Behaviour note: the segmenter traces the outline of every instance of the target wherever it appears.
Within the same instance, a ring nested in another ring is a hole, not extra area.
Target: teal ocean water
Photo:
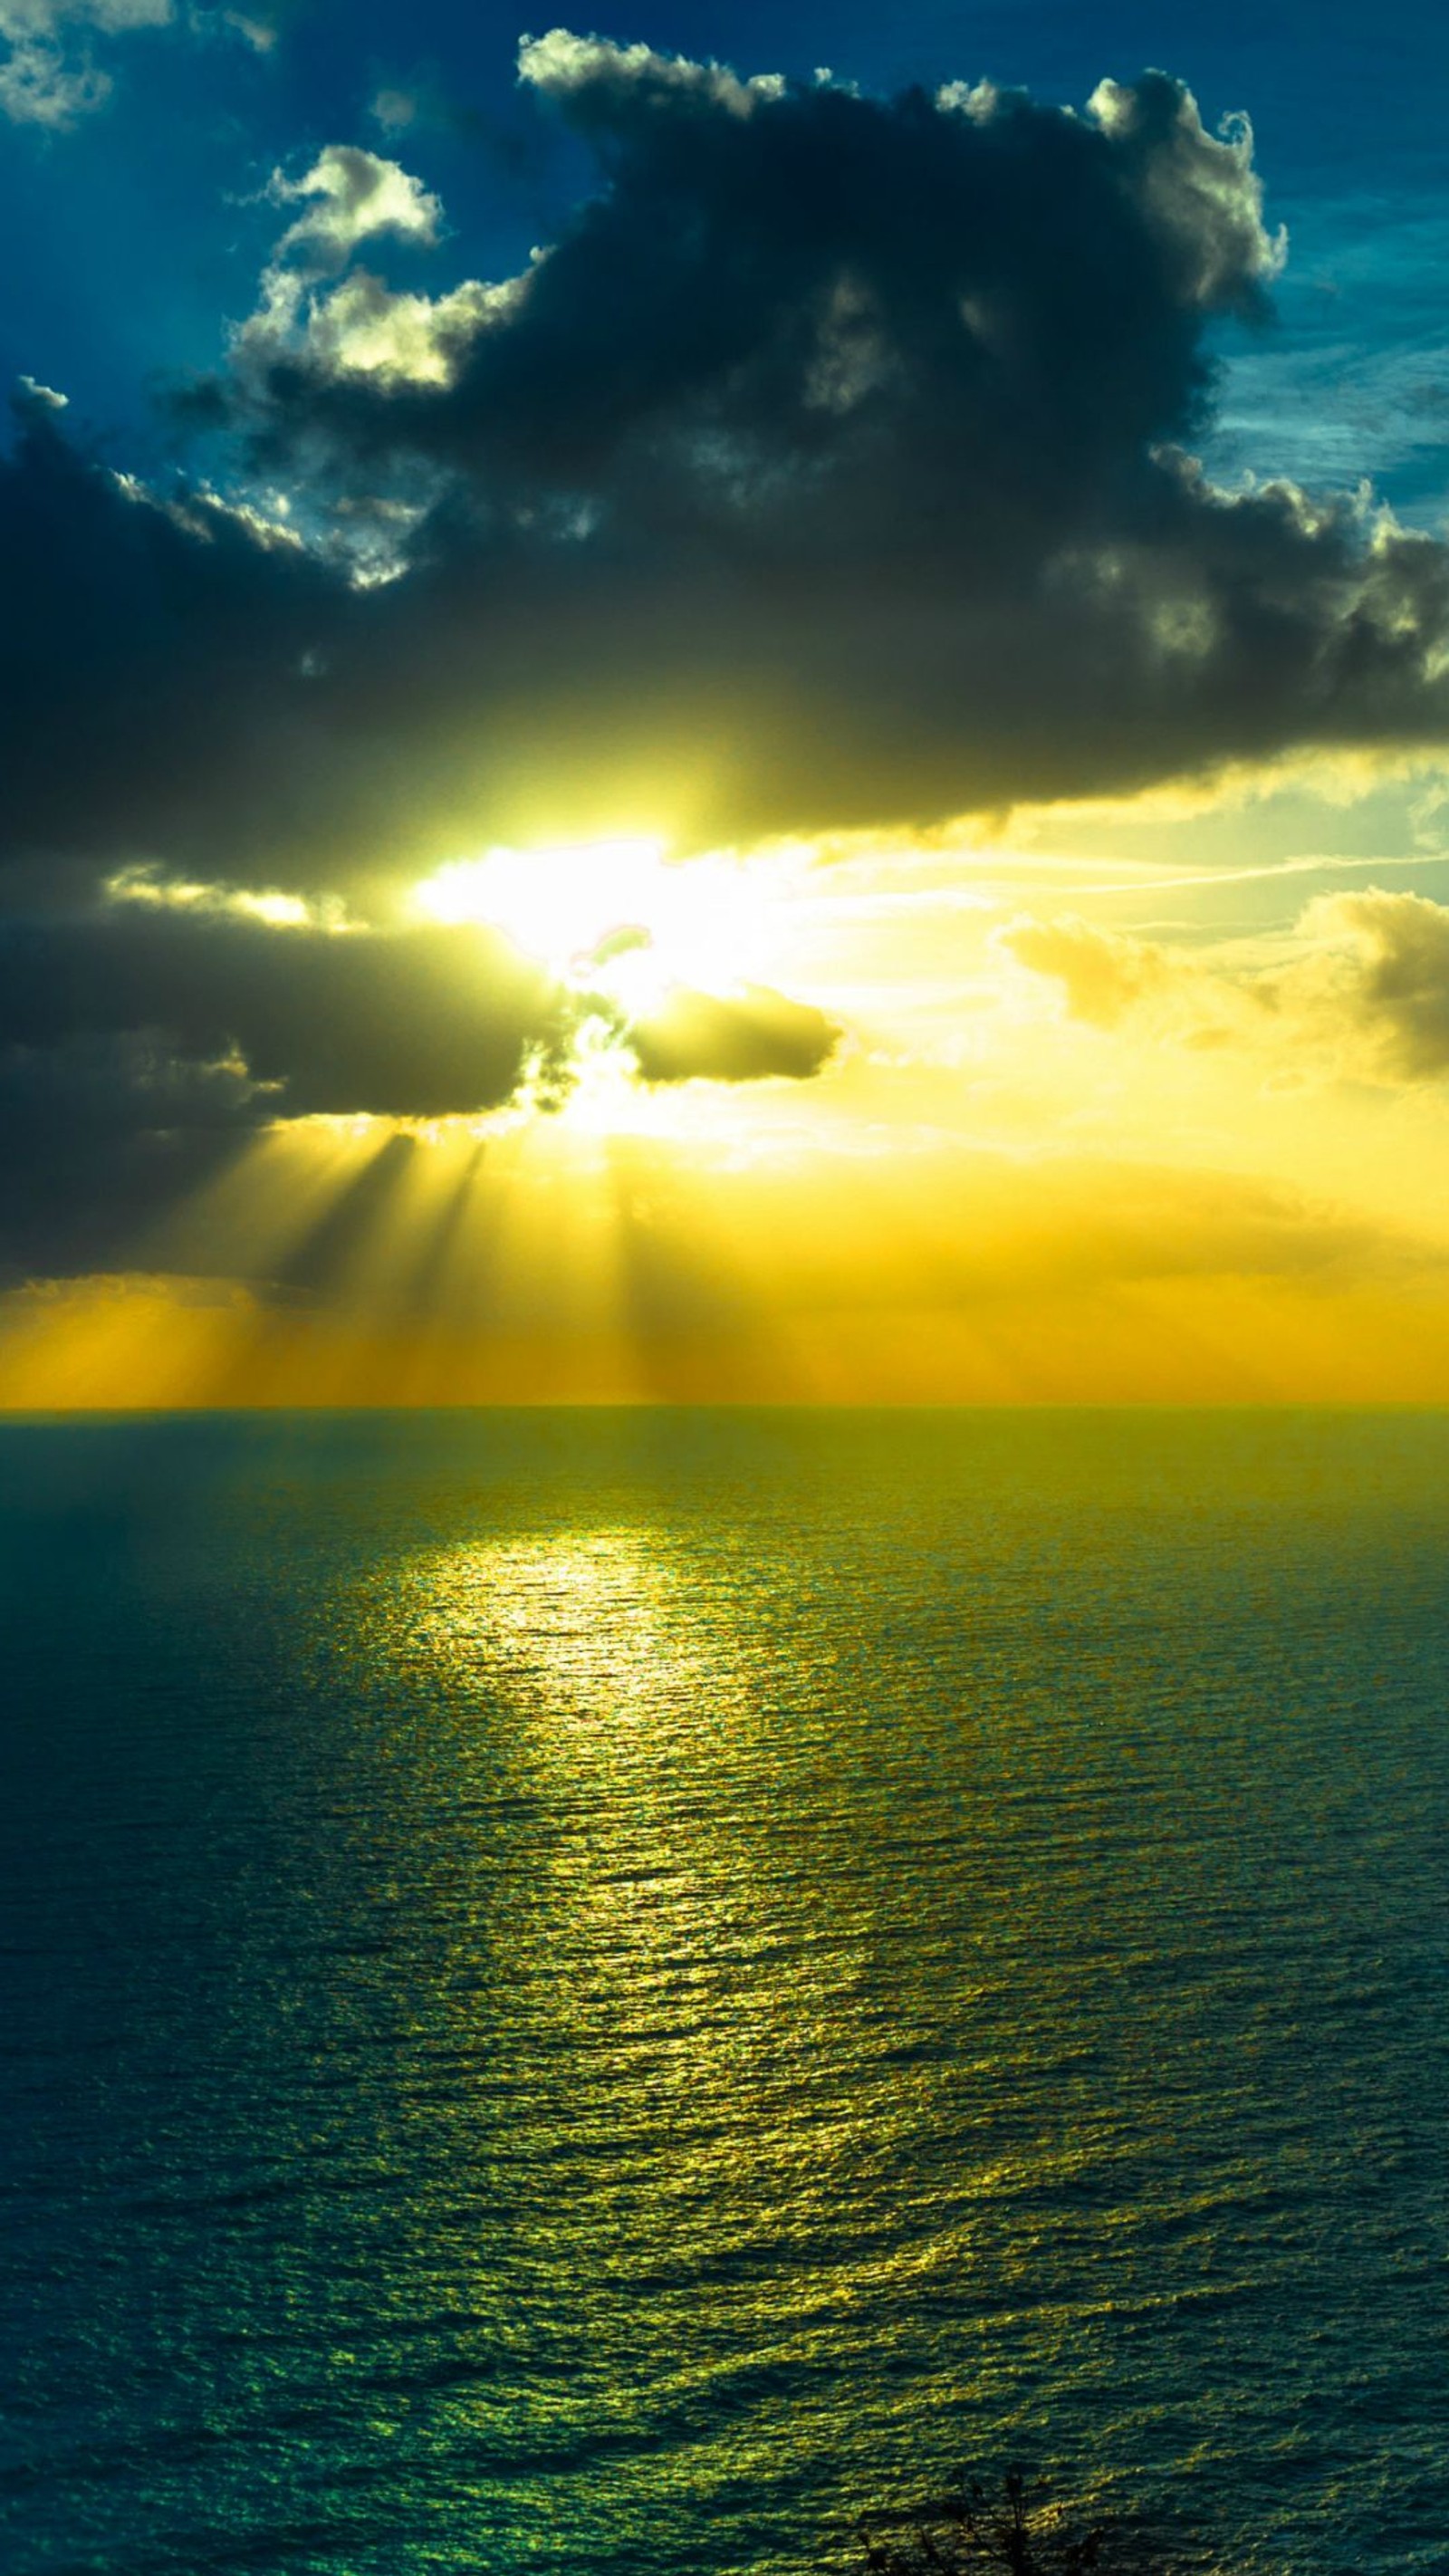
[[[9,2576],[433,2576],[767,2576],[852,2565],[851,2517],[975,2462],[1025,2457],[1180,2565],[1254,2576],[1397,2576],[1449,2569],[1449,1593],[1449,1420],[1357,1415],[825,1415],[640,1413],[12,1422],[0,1428],[3,2442],[0,2559]]]

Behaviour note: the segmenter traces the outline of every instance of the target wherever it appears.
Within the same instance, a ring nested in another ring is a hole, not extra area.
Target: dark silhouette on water
[[[1043,2520],[1044,2486],[1015,2465],[1005,2472],[998,2486],[988,2490],[979,2480],[963,2476],[951,2490],[899,2510],[865,2512],[856,2524],[869,2576],[959,2576],[975,2570],[1001,2568],[1016,2576],[1083,2576],[1103,2563],[1101,2533],[1074,2529],[1057,2517]]]

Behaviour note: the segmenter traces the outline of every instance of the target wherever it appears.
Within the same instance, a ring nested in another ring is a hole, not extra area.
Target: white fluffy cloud
[[[519,48],[519,79],[541,93],[576,105],[589,99],[617,108],[622,99],[646,104],[651,96],[674,102],[690,98],[743,118],[762,101],[782,97],[786,85],[780,75],[763,75],[742,79],[726,66],[660,53],[645,44],[621,45],[597,36],[581,36],[559,26],[538,39],[525,38]]]
[[[1137,1005],[1170,989],[1181,969],[1160,945],[1093,926],[1072,914],[1045,921],[1024,918],[1005,927],[996,937],[996,946],[1033,973],[1060,983],[1070,1016],[1102,1028],[1114,1027]]]
[[[305,209],[281,237],[275,258],[312,277],[339,273],[361,241],[384,234],[425,248],[436,244],[442,219],[441,202],[398,163],[358,146],[335,144],[325,147],[309,170],[296,181],[275,172],[268,193],[277,204],[301,204]]]
[[[111,78],[92,58],[89,39],[95,32],[112,35],[170,24],[176,15],[175,0],[0,0],[0,113],[12,121],[59,129],[99,105],[110,92]]]
[[[327,293],[295,294],[290,280],[280,293],[272,289],[261,312],[243,327],[238,343],[240,353],[278,355],[279,345],[291,345],[338,376],[372,375],[391,382],[442,388],[451,382],[458,356],[508,291],[469,280],[439,298],[391,290],[381,278],[366,270],[352,271]]]
[[[360,245],[385,237],[414,250],[433,250],[442,238],[442,202],[397,162],[354,145],[328,145],[297,181],[275,173],[268,192],[275,203],[304,207],[282,235],[263,275],[258,310],[234,333],[233,354],[238,364],[264,366],[287,354],[303,358],[337,377],[371,376],[388,383],[444,388],[451,382],[458,354],[471,344],[480,328],[513,305],[525,281],[489,285],[471,279],[439,297],[391,289],[379,275],[350,263]]]
[[[1244,283],[1269,281],[1281,271],[1288,250],[1285,227],[1270,236],[1263,223],[1263,183],[1254,167],[1252,125],[1242,113],[1226,119],[1215,136],[1203,127],[1195,100],[1185,91],[1103,80],[1088,103],[1091,118],[1126,151],[1139,200],[1161,239],[1172,244],[1186,300],[1207,309],[1220,308]]]
[[[1443,1080],[1449,1073],[1449,908],[1422,895],[1371,887],[1314,898],[1297,919],[1290,954],[1268,965],[1175,948],[1095,927],[1075,916],[1017,920],[996,934],[996,946],[1019,965],[1059,985],[1068,1016],[1103,1030],[1128,1021],[1155,1037],[1193,1043],[1235,1041],[1289,1064],[1300,1079],[1353,1080],[1394,1086]]]
[[[233,6],[195,6],[195,0],[0,0],[0,117],[54,131],[68,127],[103,104],[114,86],[110,71],[96,57],[93,40],[182,26],[195,33],[221,31],[265,51],[275,38],[267,18]]]

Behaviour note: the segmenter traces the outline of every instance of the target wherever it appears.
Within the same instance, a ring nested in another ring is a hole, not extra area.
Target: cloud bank
[[[1160,74],[1102,88],[1080,116],[980,89],[880,101],[827,85],[801,89],[555,32],[524,49],[523,79],[597,157],[598,188],[519,278],[394,291],[357,253],[425,252],[440,229],[436,198],[394,162],[335,146],[276,192],[291,219],[225,369],[184,396],[185,414],[290,499],[293,542],[198,491],[146,496],[101,471],[35,415],[0,477],[0,555],[26,680],[7,690],[8,851],[153,858],[223,877],[334,884],[446,851],[450,840],[659,824],[686,846],[831,826],[928,821],[1005,802],[1121,790],[1302,744],[1435,741],[1446,729],[1449,562],[1441,545],[1346,503],[1317,503],[1286,484],[1224,494],[1186,454],[1211,406],[1210,330],[1223,316],[1264,317],[1276,261],[1245,128],[1209,134],[1189,93]]]
[[[1068,1016],[1106,1031],[1145,1016],[1159,1038],[1253,1046],[1291,1065],[1303,1080],[1347,1079],[1396,1086],[1438,1081],[1449,1074],[1449,907],[1421,895],[1369,886],[1359,891],[1318,896],[1300,914],[1288,963],[1224,966],[1208,952],[1176,951],[1129,934],[1105,931],[1072,915],[1012,922],[996,935],[997,947],[1034,973],[1059,984]]]
[[[497,944],[395,927],[398,888],[464,849],[647,828],[695,848],[777,834],[939,821],[1016,802],[1120,793],[1313,744],[1384,748],[1441,741],[1449,723],[1449,550],[1362,504],[1317,500],[1286,482],[1220,491],[1190,454],[1212,414],[1214,330],[1266,323],[1283,244],[1268,228],[1246,123],[1209,131],[1187,89],[1159,72],[1101,86],[1079,114],[979,85],[874,99],[826,80],[802,86],[556,29],[523,45],[520,80],[593,158],[593,189],[518,276],[421,291],[415,264],[447,255],[444,209],[425,183],[382,154],[335,143],[270,183],[279,237],[217,371],[173,403],[211,471],[150,489],[82,448],[53,397],[30,386],[0,470],[0,770],[0,1100],[28,1243],[84,1199],[105,1156],[158,1171],[261,1119],[335,1109],[421,1115],[486,1108],[565,1062],[581,1003]],[[619,1037],[649,1082],[812,1077],[840,1032],[781,994],[683,994]],[[1425,1065],[1439,1041],[1422,922],[1354,919],[1364,1006],[1395,1014],[1400,1062]],[[10,77],[27,47],[61,79],[71,38],[169,20],[172,0],[0,0]],[[1026,961],[1064,974],[1079,1006],[1111,1018],[1159,971],[1143,957],[1040,947]],[[299,897],[298,916],[117,903],[104,889],[136,873]]]

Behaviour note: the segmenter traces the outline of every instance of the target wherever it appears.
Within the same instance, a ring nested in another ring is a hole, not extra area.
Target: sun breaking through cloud
[[[1253,1281],[1259,1354],[1310,1345],[1267,1307],[1428,1295],[1443,1249],[1408,1176],[1436,1154],[1449,1054],[1449,871],[1440,840],[1449,691],[1449,548],[1361,488],[1317,492],[1263,461],[1228,484],[1208,464],[1227,352],[1267,367],[1292,245],[1268,207],[1246,116],[1216,118],[1166,72],[1100,80],[1071,108],[974,75],[881,94],[851,76],[789,77],[556,27],[520,42],[513,114],[568,191],[510,259],[450,217],[435,89],[413,75],[373,79],[370,131],[264,155],[234,202],[250,265],[209,362],[172,365],[160,389],[166,468],[93,438],[38,351],[0,465],[0,557],[11,611],[0,650],[0,1257],[33,1351],[56,1318],[44,1283],[93,1276],[99,1320],[160,1312],[162,1278],[231,1282],[182,1338],[198,1349],[261,1318],[275,1353],[296,1297],[353,1298],[357,1351],[387,1308],[382,1238],[434,1244],[408,1275],[474,1286],[476,1331],[524,1346],[485,1282],[517,1210],[572,1192],[617,1313],[558,1330],[741,1349],[777,1392],[809,1343],[831,1388],[986,1384],[962,1355],[1003,1278],[1030,1304],[1048,1275],[1099,1316],[1098,1353],[1135,1344],[1114,1300],[1165,1299],[1204,1376],[1202,1206],[1233,1207],[1216,1278]],[[0,107],[83,150],[121,38],[198,33],[166,0],[0,0]],[[1165,1241],[1150,1263],[1122,1213],[1145,1172]],[[894,1360],[861,1356],[891,1247]],[[320,1228],[305,1279],[269,1192]],[[1018,1385],[1060,1384],[1061,1313]],[[678,1225],[640,1218],[706,1172]],[[627,1193],[598,1181],[607,1154],[637,1156]],[[234,1184],[256,1216],[249,1240],[223,1217]]]

